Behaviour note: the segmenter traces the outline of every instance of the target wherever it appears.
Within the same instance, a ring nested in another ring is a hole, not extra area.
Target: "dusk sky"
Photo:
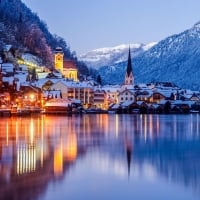
[[[200,0],[139,0],[61,0],[54,1],[50,0],[22,0],[33,12],[37,13],[40,18],[46,22],[51,33],[56,34],[64,38],[72,51],[76,51],[78,55],[97,48],[105,47],[109,47],[122,44],[139,43],[147,43],[161,40],[173,34],[179,33],[193,26],[196,22],[200,21]]]

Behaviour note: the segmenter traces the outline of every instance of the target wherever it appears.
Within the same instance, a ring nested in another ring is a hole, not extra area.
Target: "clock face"
[[[57,57],[57,61],[61,61],[62,57],[61,55],[57,55],[56,59]]]

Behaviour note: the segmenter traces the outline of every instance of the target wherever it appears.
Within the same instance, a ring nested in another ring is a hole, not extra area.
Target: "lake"
[[[146,115],[134,114],[130,115],[100,114],[101,115],[88,114],[84,115],[60,116],[47,116],[43,115],[28,117],[22,117],[0,118],[0,199],[11,200],[13,199],[18,200],[61,200],[68,199],[72,200],[93,199],[97,200],[130,199],[144,200],[148,199],[159,200],[179,199],[184,200],[193,200],[200,199],[200,114],[176,115]]]

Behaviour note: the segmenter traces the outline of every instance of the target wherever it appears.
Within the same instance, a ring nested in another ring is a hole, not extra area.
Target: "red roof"
[[[76,64],[75,65],[74,61],[68,60],[64,60],[63,64],[63,68],[72,69],[77,69]]]

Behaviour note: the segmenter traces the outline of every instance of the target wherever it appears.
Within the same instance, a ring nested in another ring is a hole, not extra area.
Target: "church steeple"
[[[132,67],[131,55],[130,48],[129,46],[129,50],[128,59],[127,66],[125,78],[125,85],[133,85],[134,83],[134,79]]]

